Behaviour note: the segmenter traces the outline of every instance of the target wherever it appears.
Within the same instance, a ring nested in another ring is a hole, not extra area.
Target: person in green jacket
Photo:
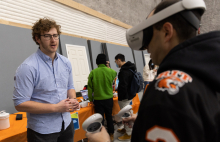
[[[107,62],[106,61],[106,55],[104,54],[99,54],[96,59],[96,63],[98,66],[99,67],[95,69],[90,72],[88,80],[88,93],[89,101],[94,103],[95,107],[95,111],[96,113],[100,113],[103,117],[104,118],[104,113],[107,121],[108,132],[110,136],[110,137],[113,141],[114,126],[113,125],[112,115],[113,101],[113,90],[112,85],[117,73],[115,70],[111,69],[106,66]],[[104,124],[104,120],[102,122],[103,126]]]

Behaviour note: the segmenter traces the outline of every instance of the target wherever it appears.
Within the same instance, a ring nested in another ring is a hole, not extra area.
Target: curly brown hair
[[[44,32],[50,32],[48,31],[52,28],[56,28],[57,30],[57,32],[60,36],[61,32],[60,30],[61,26],[59,25],[57,25],[55,21],[49,18],[45,17],[44,18],[40,18],[39,20],[35,22],[32,28],[32,37],[36,44],[38,45],[40,44],[36,41],[35,37],[38,36],[36,37],[40,38],[40,35]]]

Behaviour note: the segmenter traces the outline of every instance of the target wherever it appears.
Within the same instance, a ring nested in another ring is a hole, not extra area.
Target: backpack
[[[133,77],[131,83],[131,87],[130,92],[131,90],[130,95],[131,93],[130,99],[133,99],[136,95],[136,93],[139,93],[143,88],[143,83],[144,81],[142,76],[140,72],[132,71],[134,70],[128,69],[133,73]]]

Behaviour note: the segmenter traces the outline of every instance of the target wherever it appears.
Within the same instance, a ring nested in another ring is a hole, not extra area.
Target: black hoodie
[[[133,73],[128,69],[130,69],[134,71],[136,71],[136,69],[135,64],[134,64],[129,61],[127,62],[121,67],[118,77],[119,81],[118,90],[118,100],[121,101],[127,99],[129,100],[132,99],[132,95],[130,95],[130,90],[131,82],[133,77]]]
[[[139,114],[135,122],[132,137],[132,142],[154,141],[156,139],[171,139],[183,142],[220,142],[220,105],[219,100],[220,84],[220,32],[209,32],[211,33],[201,35],[186,41],[173,48],[161,63],[155,79],[149,86],[142,99],[138,114]],[[159,137],[161,133],[166,134],[162,137]]]

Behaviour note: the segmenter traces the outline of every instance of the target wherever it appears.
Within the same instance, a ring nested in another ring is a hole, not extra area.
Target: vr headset
[[[200,22],[199,20],[190,10],[196,9],[200,9],[202,10],[202,14],[205,12],[206,8],[205,2],[202,0],[182,0],[162,10],[149,18],[145,19],[144,21],[130,29],[129,28],[126,32],[126,36],[127,42],[130,48],[134,50],[145,50],[145,46],[146,48],[149,44],[153,36],[153,25],[175,14],[180,13],[181,16],[193,27],[194,27],[197,31],[200,26]]]

